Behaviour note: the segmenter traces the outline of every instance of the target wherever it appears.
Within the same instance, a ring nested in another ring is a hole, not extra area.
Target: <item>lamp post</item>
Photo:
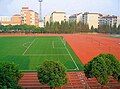
[[[42,22],[42,8],[41,10],[42,6],[42,1],[44,0],[39,0],[40,5],[39,10],[40,22]]]

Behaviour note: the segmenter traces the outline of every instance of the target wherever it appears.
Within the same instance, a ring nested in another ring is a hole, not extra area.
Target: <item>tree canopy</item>
[[[57,62],[51,61],[46,61],[41,65],[39,66],[37,70],[38,74],[38,78],[39,80],[42,84],[46,84],[50,86],[51,88],[52,89],[53,88],[62,86],[67,83],[66,71],[64,66],[61,64]]]
[[[12,32],[16,33],[15,32],[28,33],[43,33],[44,32],[43,28],[37,27],[33,25],[29,25],[23,24],[25,25],[13,25],[15,26],[9,25],[6,26],[0,25],[0,32],[7,33],[5,32],[14,33]]]
[[[17,25],[11,26],[13,25],[8,25],[6,26],[0,25],[0,32],[5,33],[9,33],[7,32],[11,33],[15,32],[14,33],[20,32],[18,33],[60,33],[58,34],[63,33],[86,33],[90,32],[105,33],[116,34],[120,34],[120,24],[117,28],[117,26],[115,23],[113,26],[105,24],[103,25],[99,25],[99,27],[98,28],[94,28],[94,26],[91,26],[91,29],[89,29],[89,26],[86,22],[86,24],[82,22],[78,22],[78,23],[75,21],[67,22],[69,21],[62,21],[61,23],[57,22],[48,22],[46,23],[44,28],[37,27],[33,25],[29,25],[25,24],[21,25]]]
[[[116,57],[111,54],[101,54],[97,56],[98,57],[93,58],[93,60],[89,62],[89,63],[85,65],[85,70],[84,71],[87,77],[90,78],[95,77],[101,85],[104,85],[108,83],[110,75],[111,76],[112,76],[119,81],[120,79],[120,64],[118,60],[117,61]]]
[[[18,66],[13,63],[4,62],[0,62],[0,89],[20,89],[19,85],[18,87],[18,82],[21,77],[22,76],[20,71],[19,70]]]

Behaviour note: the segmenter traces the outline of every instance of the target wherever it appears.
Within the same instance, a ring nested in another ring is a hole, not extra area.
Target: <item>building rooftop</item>
[[[19,14],[14,14],[16,15],[12,15],[15,16],[22,16]]]
[[[63,11],[55,11],[51,14],[56,13],[64,13],[65,15],[65,12]]]
[[[22,9],[29,9],[29,7],[22,7]]]
[[[99,13],[92,13],[86,12],[83,14],[97,14],[102,15]]]
[[[79,15],[83,13],[76,13],[78,14],[74,14],[69,17],[70,18],[75,18]]]
[[[111,15],[113,16],[108,15],[106,16],[101,17],[104,18],[117,18],[117,16]]]

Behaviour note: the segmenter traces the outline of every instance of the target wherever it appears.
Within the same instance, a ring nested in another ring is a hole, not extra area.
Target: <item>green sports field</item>
[[[23,71],[35,71],[37,66],[42,63],[46,60],[52,60],[57,61],[61,63],[66,67],[67,71],[76,71],[83,70],[83,65],[75,54],[67,43],[63,38],[64,37],[0,37],[0,61],[6,61],[13,62],[19,65],[20,69]]]

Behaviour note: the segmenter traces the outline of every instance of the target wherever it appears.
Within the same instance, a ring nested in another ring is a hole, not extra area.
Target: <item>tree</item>
[[[91,28],[91,32],[94,32],[94,28],[92,24]]]
[[[98,28],[100,33],[111,33],[109,32],[113,33],[114,32],[110,31],[111,29],[112,31],[111,26],[104,24],[105,25],[100,25],[99,28]]]
[[[120,25],[118,25],[117,31],[118,29],[118,34],[120,34]]]
[[[5,63],[0,63],[0,89],[17,89],[21,88],[18,86],[18,82],[21,77],[22,76],[20,70],[19,72],[18,66],[13,63],[9,63],[3,62]]]
[[[67,83],[67,79],[66,75],[65,71],[66,73],[65,67],[61,64],[57,62],[51,61],[45,61],[42,65],[38,67],[37,71],[38,73],[38,77],[39,81],[43,84],[45,84],[49,85],[51,89],[54,89],[55,87],[59,87]]]
[[[116,57],[111,54],[101,54],[97,56],[98,57],[93,58],[93,60],[89,62],[89,63],[85,65],[85,70],[84,70],[86,77],[90,78],[95,77],[101,85],[106,85],[107,84],[109,80],[109,76],[112,76],[119,81],[120,79],[120,64],[118,60],[117,61]]]
[[[47,22],[45,26],[46,33],[47,31],[49,34],[50,26],[50,25],[48,21]]]

